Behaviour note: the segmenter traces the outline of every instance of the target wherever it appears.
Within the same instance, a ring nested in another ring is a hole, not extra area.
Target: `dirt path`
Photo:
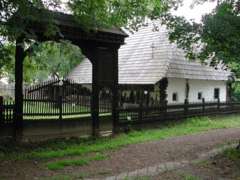
[[[9,159],[3,159],[0,163],[0,179],[21,179],[45,179],[63,175],[72,175],[78,173],[92,173],[109,170],[105,173],[98,174],[93,178],[101,179],[120,174],[124,172],[130,172],[147,167],[149,167],[166,162],[178,162],[184,160],[190,161],[197,159],[200,152],[207,152],[213,149],[218,148],[220,143],[224,143],[225,144],[230,141],[233,142],[239,139],[240,135],[240,127],[236,127],[236,128],[220,129],[205,131],[199,133],[191,134],[175,137],[170,137],[162,140],[152,141],[154,142],[148,141],[148,142],[129,145],[116,150],[102,152],[100,153],[92,153],[81,157],[87,157],[99,154],[107,154],[111,155],[110,158],[100,161],[90,161],[86,164],[82,166],[70,166],[66,167],[62,170],[50,170],[43,166],[40,166],[46,162],[57,160],[61,158],[47,160],[25,159],[20,161]],[[81,156],[69,156],[63,158],[73,159]]]

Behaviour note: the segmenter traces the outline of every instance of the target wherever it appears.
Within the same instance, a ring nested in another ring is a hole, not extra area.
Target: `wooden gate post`
[[[16,45],[15,62],[15,107],[14,126],[14,141],[17,143],[21,143],[23,138],[23,96],[22,92],[23,78],[23,62],[26,56],[25,52],[24,54],[24,49],[20,44],[24,42],[24,36],[20,36],[16,41]]]
[[[3,109],[3,98],[4,97],[0,96],[0,124],[4,122],[4,118]]]

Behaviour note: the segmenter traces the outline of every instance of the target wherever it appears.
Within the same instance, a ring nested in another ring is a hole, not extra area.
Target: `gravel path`
[[[114,150],[98,153],[99,152],[89,154],[81,157],[93,156],[97,154],[108,154],[112,155],[111,157],[101,161],[89,161],[86,165],[80,166],[69,166],[64,168],[63,170],[57,171],[50,170],[46,168],[40,168],[38,166],[47,162],[62,159],[60,158],[47,160],[25,159],[27,160],[18,161],[9,159],[6,163],[2,162],[0,168],[0,179],[38,179],[36,178],[43,179],[52,178],[58,176],[72,175],[78,173],[89,173],[98,172],[105,169],[111,169],[111,172],[104,174],[99,174],[89,179],[123,179],[127,176],[134,176],[139,175],[144,176],[147,174],[152,175],[165,170],[175,168],[180,172],[185,172],[188,176],[199,175],[203,179],[208,179],[206,174],[197,171],[192,168],[192,164],[204,158],[208,158],[213,153],[220,149],[219,144],[220,143],[234,142],[240,138],[240,127],[235,128],[218,129],[200,132],[200,133],[191,134],[175,137],[171,137],[160,140],[150,141],[143,143],[133,144]],[[176,172],[167,173],[169,179],[175,179],[180,174]],[[70,156],[65,158],[73,159],[80,156]],[[151,179],[162,179],[163,176],[159,177],[157,176]],[[213,175],[211,179],[221,178]]]

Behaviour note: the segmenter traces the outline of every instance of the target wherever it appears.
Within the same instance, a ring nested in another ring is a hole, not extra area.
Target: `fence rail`
[[[199,116],[206,116],[210,115],[223,114],[240,113],[240,102],[231,102],[223,103],[217,102],[219,103],[204,103],[190,104],[186,103],[182,105],[170,105],[158,107],[152,107],[134,108],[124,109],[118,108],[117,110],[119,114],[119,123],[122,124],[135,123],[146,122],[155,121],[170,120],[177,119],[194,117]]]

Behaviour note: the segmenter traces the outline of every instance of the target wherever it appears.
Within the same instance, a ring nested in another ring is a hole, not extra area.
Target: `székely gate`
[[[68,40],[81,49],[83,54],[91,61],[93,67],[92,80],[92,111],[91,113],[93,121],[93,135],[99,135],[99,91],[105,87],[111,88],[112,96],[112,112],[114,132],[116,132],[118,128],[117,114],[115,110],[118,106],[118,50],[120,45],[124,44],[124,38],[128,36],[127,34],[118,27],[114,26],[108,29],[106,28],[99,27],[96,33],[91,26],[90,32],[86,34],[81,28],[81,26],[74,20],[73,16],[61,13],[54,13],[54,19],[59,22],[58,27],[65,40]],[[15,67],[15,103],[14,136],[15,141],[21,141],[23,129],[23,97],[22,93],[23,75],[23,62],[27,54],[21,46],[16,46]],[[34,29],[39,42],[51,40],[59,41],[63,37],[58,34],[53,37],[44,36],[44,28],[39,24],[34,22],[29,29]],[[24,36],[20,36],[16,41],[16,45],[24,42]],[[39,13],[46,14],[45,12],[41,12]]]

